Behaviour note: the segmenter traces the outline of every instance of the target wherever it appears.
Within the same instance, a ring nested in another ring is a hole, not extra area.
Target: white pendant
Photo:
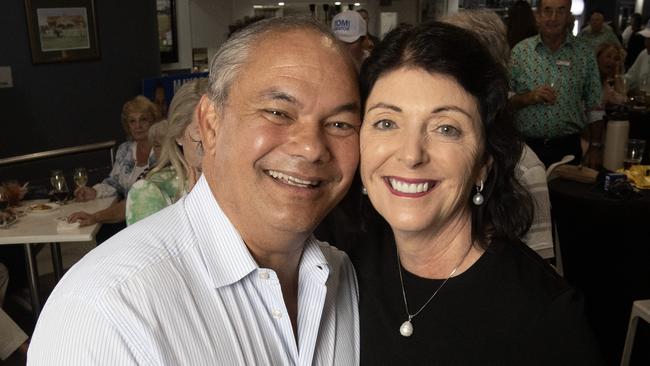
[[[413,333],[413,326],[409,319],[400,326],[400,334],[405,337],[410,337]]]

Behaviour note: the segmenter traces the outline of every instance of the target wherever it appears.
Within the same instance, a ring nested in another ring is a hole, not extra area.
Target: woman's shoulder
[[[494,240],[485,252],[491,257],[491,263],[489,267],[497,276],[501,277],[501,283],[517,291],[526,297],[542,303],[551,302],[558,296],[573,289],[556,271],[547,261],[543,259],[527,245],[520,241]]]

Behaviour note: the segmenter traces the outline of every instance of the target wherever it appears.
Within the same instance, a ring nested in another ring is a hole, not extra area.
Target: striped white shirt
[[[273,270],[259,267],[248,251],[240,236],[218,205],[205,180],[201,178],[192,192],[175,204],[127,228],[91,252],[69,271],[50,296],[38,321],[31,343],[28,356],[28,365],[354,365],[359,363],[358,289],[353,267],[344,253],[311,237],[306,242],[299,269],[297,338],[293,333],[276,274]]]

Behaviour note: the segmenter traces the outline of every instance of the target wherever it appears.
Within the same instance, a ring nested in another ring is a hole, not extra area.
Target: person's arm
[[[96,223],[117,223],[125,221],[125,214],[126,200],[122,200],[113,204],[107,208],[94,213],[93,214],[82,211],[76,212],[67,217],[69,222],[79,222],[81,227],[92,225]]]

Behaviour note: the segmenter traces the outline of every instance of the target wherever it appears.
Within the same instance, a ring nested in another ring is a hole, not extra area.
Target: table
[[[84,202],[70,202],[51,212],[45,213],[28,212],[25,216],[20,217],[16,223],[7,229],[0,229],[0,245],[17,244],[24,244],[25,257],[28,268],[30,291],[34,316],[38,317],[41,307],[38,291],[38,275],[32,251],[32,244],[50,243],[53,264],[56,280],[60,279],[63,273],[63,268],[60,249],[60,243],[82,242],[93,241],[95,236],[102,224],[98,224],[63,232],[57,232],[57,218],[65,217],[74,212],[79,211],[95,212],[106,208],[112,204],[115,198],[111,197]],[[36,202],[44,202],[40,201],[23,202],[23,207]]]
[[[595,185],[579,183],[558,178],[549,182],[549,191],[551,202],[553,219],[557,226],[566,280],[582,292],[585,299],[585,312],[609,364],[618,364],[623,347],[627,325],[633,300],[650,298],[650,232],[647,227],[650,217],[650,191],[643,191],[627,199],[619,199],[608,196]]]

